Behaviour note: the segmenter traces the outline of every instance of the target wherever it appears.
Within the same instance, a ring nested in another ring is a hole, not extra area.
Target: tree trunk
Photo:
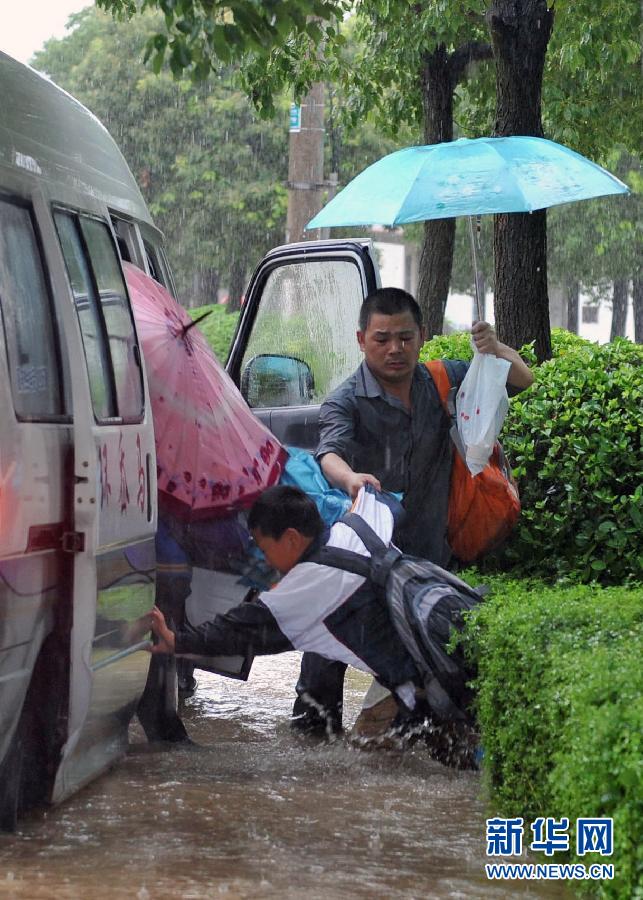
[[[613,284],[612,318],[610,336],[610,341],[612,341],[617,337],[624,337],[626,329],[628,286],[627,279],[616,279]]]
[[[578,334],[579,314],[579,302],[580,286],[577,280],[566,281],[564,286],[567,305],[567,329],[574,334]]]
[[[551,341],[547,285],[546,232],[546,215],[544,210],[529,214],[500,214],[494,219],[495,299],[495,321],[499,339],[516,348],[534,339],[536,356],[541,361],[551,357]],[[523,135],[542,136],[541,109],[542,77],[547,47],[553,24],[553,10],[548,10],[546,0],[493,0],[487,16],[496,67],[496,136]]]
[[[242,261],[235,259],[232,263],[230,271],[230,278],[228,294],[227,312],[229,313],[238,311],[241,307],[241,302],[245,286],[245,267]]]
[[[634,329],[635,342],[639,344],[643,344],[643,278],[634,276],[632,289],[633,299]]]
[[[516,349],[535,339],[535,354],[540,361],[551,357],[551,343],[546,274],[546,212],[541,210],[530,214],[503,214],[495,217],[494,233],[495,287],[494,299],[495,321],[498,339]]]
[[[417,299],[421,309],[428,339],[443,332],[444,316],[450,283],[455,235],[455,219],[430,220],[424,223],[424,241],[420,257],[418,281],[418,295]]]
[[[420,259],[418,279],[418,302],[422,311],[428,338],[442,333],[447,299],[451,277],[455,236],[455,219],[425,220],[424,227],[424,240]],[[422,90],[424,121],[424,138],[426,145],[453,140],[453,99],[454,87],[446,48],[441,44],[434,52],[424,55],[422,77]]]
[[[200,268],[198,279],[198,291],[197,295],[198,301],[195,305],[201,305],[217,303],[220,278],[217,270],[211,267]]]
[[[424,139],[426,144],[446,142],[453,140],[453,99],[456,86],[465,76],[469,63],[491,58],[491,46],[476,40],[464,44],[449,54],[442,43],[431,52],[423,54],[420,77],[422,94],[424,125]],[[424,240],[419,267],[417,299],[423,314],[428,337],[443,333],[444,315],[450,285],[455,237],[455,218],[438,220],[427,220],[424,224]]]

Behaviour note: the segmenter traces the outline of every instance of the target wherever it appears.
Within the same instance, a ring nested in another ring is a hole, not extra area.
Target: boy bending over
[[[371,674],[394,695],[404,719],[416,708],[416,687],[422,683],[416,666],[394,628],[385,602],[377,598],[368,580],[361,576],[315,562],[315,554],[325,544],[354,551],[368,557],[368,551],[353,529],[340,522],[327,530],[313,501],[296,487],[276,486],[265,491],[250,510],[248,524],[254,539],[269,561],[283,576],[275,587],[197,627],[186,624],[176,631],[169,630],[162,612],[155,607],[152,614],[152,627],[159,640],[151,652],[204,655],[273,654],[294,650],[312,651],[332,660],[339,661]],[[402,507],[392,496],[366,485],[358,492],[353,511],[364,519],[385,543],[389,543]]]

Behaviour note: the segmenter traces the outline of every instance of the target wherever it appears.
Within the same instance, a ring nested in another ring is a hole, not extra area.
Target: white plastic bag
[[[482,354],[474,349],[474,357],[457,394],[456,401],[457,428],[465,449],[467,466],[474,476],[484,469],[488,462],[508,409],[508,398],[506,388],[506,380],[511,363],[492,354]]]

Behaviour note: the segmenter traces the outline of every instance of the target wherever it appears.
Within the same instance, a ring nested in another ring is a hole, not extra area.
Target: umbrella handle
[[[192,321],[190,324],[182,326],[182,337],[186,337],[185,336],[189,330],[211,314],[212,310],[208,310],[208,311]]]
[[[477,316],[477,321],[482,321],[482,308],[481,299],[479,295],[479,281],[477,260],[476,247],[476,243],[474,238],[473,225],[473,216],[469,216],[469,230],[474,270],[474,283],[476,304]]]

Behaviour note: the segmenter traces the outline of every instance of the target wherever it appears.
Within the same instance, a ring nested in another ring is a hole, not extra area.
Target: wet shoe
[[[351,736],[357,739],[368,741],[382,737],[388,734],[398,714],[399,707],[394,697],[389,694],[373,705],[361,710],[353,726]]]
[[[293,731],[301,735],[319,738],[332,738],[343,734],[343,728],[341,723],[331,717],[324,718],[316,714],[305,713],[307,714],[292,717],[290,721],[290,726]]]
[[[192,675],[188,679],[179,678],[178,685],[178,697],[181,702],[193,696],[197,690],[198,684],[196,680]]]

